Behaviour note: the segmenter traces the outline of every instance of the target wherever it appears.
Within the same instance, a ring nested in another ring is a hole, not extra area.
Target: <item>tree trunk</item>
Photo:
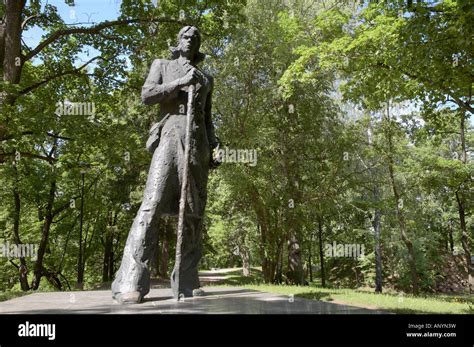
[[[474,273],[473,264],[471,264],[471,254],[469,244],[469,238],[466,223],[465,199],[462,190],[461,192],[462,186],[458,188],[455,194],[458,207],[458,211],[460,223],[461,239],[461,244],[464,251],[464,256],[466,268],[468,272],[469,289],[471,293],[474,285]],[[460,112],[460,132],[462,152],[461,158],[460,159],[465,166],[467,162],[467,154],[465,136],[465,117],[464,112]]]
[[[160,277],[165,278],[169,278],[168,270],[169,256],[170,255],[169,248],[169,241],[167,237],[166,236],[163,240],[161,250],[161,254],[160,259],[161,257],[160,266]]]
[[[48,242],[49,235],[50,229],[53,219],[53,206],[55,197],[56,189],[56,182],[57,181],[53,180],[50,185],[49,199],[47,204],[45,216],[43,218],[43,224],[41,234],[41,238],[38,250],[37,259],[34,266],[33,277],[31,286],[33,290],[38,290],[39,286],[43,272],[43,264],[44,256]]]
[[[265,283],[271,283],[271,277],[269,273],[268,262],[265,247],[265,233],[263,229],[260,224],[260,223],[257,222],[257,235],[261,235],[261,241],[259,249],[260,251],[260,256],[262,264],[262,271],[263,279]]]
[[[268,214],[263,203],[260,201],[260,199],[257,187],[252,187],[248,192],[249,199],[252,203],[253,210],[255,211],[257,218],[257,232],[260,236],[261,241],[259,247],[260,254],[261,260],[263,279],[265,283],[273,283],[275,278],[276,263],[279,261],[273,261],[271,256],[268,251],[270,244]]]
[[[95,218],[89,218],[91,221],[88,222],[84,239],[83,255],[82,262],[82,272],[84,276],[87,260],[88,260],[91,253],[90,251],[94,237],[97,232],[98,229],[93,227],[89,238],[89,232],[91,228],[91,225],[98,225],[102,212],[99,208],[96,212]],[[96,195],[96,190],[94,189],[93,199],[95,199]]]
[[[375,261],[376,265],[375,288],[375,293],[382,293],[382,269],[381,248],[381,244],[380,240],[381,232],[381,213],[380,209],[376,208],[374,214],[373,225],[374,229],[375,243]]]
[[[4,18],[0,18],[0,75],[1,81],[5,80],[3,75],[4,71],[3,65],[4,67],[5,49],[5,32],[6,24],[4,20]],[[0,123],[0,140],[3,140],[6,136],[6,125]],[[6,94],[2,91],[0,91],[0,111],[2,111],[3,106],[6,101]]]
[[[312,247],[313,237],[313,233],[311,232],[310,234],[310,238],[308,250],[309,254],[308,255],[309,276],[309,281],[312,282],[313,280],[312,263]]]
[[[290,284],[300,285],[304,284],[304,275],[302,263],[302,259],[300,243],[296,234],[293,230],[291,232],[288,245],[288,272],[287,277]]]
[[[0,18],[0,73],[1,75],[0,77],[3,81],[3,68],[5,53],[5,23],[3,19],[4,18]]]
[[[453,233],[451,221],[449,222],[448,235],[448,250],[452,255],[454,252],[454,244]]]
[[[26,0],[6,0],[5,7],[5,21],[2,26],[0,40],[0,57],[2,57],[2,80],[11,84],[18,84],[20,81],[22,65],[23,65],[21,50],[21,35],[22,31],[21,27],[22,19],[22,12],[26,2]],[[0,94],[0,109],[4,104],[11,105],[15,102],[15,96],[11,94]],[[10,117],[7,115],[5,124],[0,124],[0,140],[7,136],[8,130],[7,125]]]
[[[162,249],[163,237],[164,233],[162,231],[163,227],[161,229],[159,225],[158,233],[158,237],[156,239],[156,243],[154,247],[154,254],[151,258],[151,273],[153,277],[159,278],[160,276],[161,257]]]
[[[110,221],[109,224],[105,234],[104,247],[103,266],[102,277],[102,281],[104,282],[108,282],[112,279],[109,277],[110,271],[110,260],[112,255],[113,247],[113,235],[112,228],[115,227],[111,225]]]
[[[109,273],[108,276],[110,282],[114,277],[115,273],[115,249],[117,245],[119,245],[118,239],[120,234],[116,233],[117,229],[117,221],[118,213],[115,213],[114,217],[112,222],[114,227],[112,230],[112,246],[110,254],[108,260],[109,260],[108,269]]]
[[[3,71],[3,80],[14,84],[18,84],[20,80],[22,63],[21,58],[21,32],[22,12],[26,2],[26,0],[6,0],[5,28],[4,31],[4,48]]]
[[[374,217],[372,223],[374,230],[374,247],[376,271],[375,282],[375,293],[382,293],[383,288],[382,267],[381,244],[381,216],[382,214],[380,208],[376,207],[374,213]],[[381,200],[381,193],[377,182],[376,181],[376,172],[373,167],[369,168],[366,166],[367,169],[369,169],[370,177],[374,183],[373,189],[372,191],[375,204],[379,204]],[[369,119],[369,125],[367,134],[368,138],[368,143],[371,147],[372,143],[372,125],[370,117]]]
[[[409,263],[410,270],[411,276],[412,290],[414,294],[418,294],[418,278],[417,274],[415,254],[413,244],[411,240],[407,236],[404,214],[402,210],[402,204],[401,200],[396,184],[394,176],[393,162],[390,158],[389,169],[390,180],[392,187],[396,208],[396,212],[402,241],[403,241],[408,251]]]
[[[457,199],[459,217],[460,221],[461,235],[461,244],[463,248],[464,251],[467,268],[469,268],[470,262],[470,251],[468,243],[468,236],[466,224],[465,213],[465,203],[458,191],[457,191],[455,195],[456,195],[456,201]]]
[[[158,277],[166,279],[170,277],[168,268],[171,251],[170,250],[171,241],[174,233],[174,228],[175,222],[171,219],[167,218],[161,220],[160,225],[159,237],[160,241],[160,246],[157,251],[157,273]]]
[[[109,275],[108,276],[109,280],[112,280],[114,277],[115,271],[114,267],[115,263],[115,253],[113,247],[109,257],[109,263],[108,267],[109,271]]]
[[[81,190],[81,195],[80,216],[79,239],[79,248],[77,264],[77,277],[76,288],[82,290],[83,288],[84,268],[84,264],[83,257],[84,259],[85,242],[83,246],[83,224],[84,202],[84,186],[85,174],[81,172],[81,183],[82,181]]]
[[[243,276],[245,277],[249,277],[250,275],[250,257],[248,249],[246,247],[242,247],[239,251],[240,256],[241,256],[243,267]]]
[[[0,19],[0,62],[2,66],[1,75],[2,80],[14,84],[18,84],[20,80],[22,63],[21,58],[21,28],[22,10],[27,0],[6,0],[5,5],[5,13],[4,18]],[[1,91],[0,94],[0,109],[3,114],[3,104],[12,105],[15,99],[13,95]],[[7,113],[5,123],[0,123],[0,141],[8,137],[8,120],[10,118]],[[19,61],[20,66],[17,66]]]
[[[269,258],[265,258],[263,264],[265,266],[264,277],[264,281],[267,283],[276,283],[276,276],[275,276],[277,268],[277,262]]]
[[[276,263],[273,261],[271,259],[266,248],[267,246],[267,238],[268,230],[266,225],[258,222],[257,227],[261,237],[260,251],[262,262],[262,268],[263,278],[265,283],[274,283],[275,277]]]
[[[390,106],[388,101],[387,104],[387,112],[388,130],[386,133],[389,149],[388,158],[388,166],[391,186],[394,196],[396,208],[396,214],[398,221],[402,242],[403,240],[408,252],[408,260],[411,274],[412,292],[417,295],[418,291],[418,278],[416,266],[415,252],[412,241],[408,237],[406,230],[405,216],[403,210],[403,203],[401,200],[400,194],[397,187],[395,179],[393,154],[394,152],[391,128],[392,130],[392,122],[390,114]]]
[[[61,281],[59,279],[58,275],[61,275],[51,270],[49,270],[44,267],[42,269],[42,275],[46,277],[47,281],[55,288],[60,291],[64,289],[63,288]]]
[[[320,258],[321,274],[321,284],[323,288],[326,286],[325,281],[325,269],[324,262],[323,243],[323,229],[322,225],[323,221],[322,222],[322,217],[318,216],[318,231],[319,251]]]
[[[20,196],[18,190],[18,179],[19,178],[15,177],[15,181],[13,190],[14,202],[15,208],[13,214],[14,223],[13,228],[13,234],[14,242],[18,245],[22,244],[19,234],[20,219],[21,213],[21,203]],[[18,268],[19,272],[19,279],[22,291],[26,291],[30,290],[28,282],[28,270],[25,258],[23,257],[19,257],[20,265]],[[17,175],[17,171],[15,166],[15,176]]]
[[[282,241],[278,242],[277,249],[277,253],[276,257],[277,261],[275,274],[274,276],[273,283],[280,284],[283,282],[283,256],[284,250],[283,248],[284,240],[280,240]]]

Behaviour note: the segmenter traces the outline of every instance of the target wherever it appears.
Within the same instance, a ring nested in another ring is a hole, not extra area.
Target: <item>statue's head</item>
[[[197,28],[193,26],[184,26],[179,32],[177,37],[178,41],[178,45],[171,48],[172,59],[176,59],[180,56],[188,57],[192,63],[196,64],[204,60],[205,54],[198,52],[201,44],[201,37],[199,32]]]

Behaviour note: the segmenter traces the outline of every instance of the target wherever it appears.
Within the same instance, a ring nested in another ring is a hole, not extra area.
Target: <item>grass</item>
[[[428,296],[430,297],[417,297],[409,295],[378,294],[349,289],[331,289],[312,286],[299,286],[281,285],[256,284],[252,285],[244,285],[245,288],[287,295],[293,294],[295,297],[332,302],[383,310],[390,312],[404,314],[474,314],[474,306],[469,299],[465,300],[459,297],[457,302],[453,302],[454,297],[449,300],[442,297]]]
[[[474,314],[474,296],[433,295],[416,296],[400,293],[392,293],[376,294],[367,290],[330,288],[323,288],[317,283],[305,286],[262,284],[261,271],[253,268],[251,277],[243,277],[241,271],[230,271],[223,281],[219,284],[224,285],[238,286],[249,289],[268,292],[285,295],[294,295],[294,297],[299,297],[314,300],[318,300],[381,310],[399,314]]]
[[[24,295],[29,294],[28,292],[9,291],[8,291],[6,292],[0,292],[0,302],[5,301],[16,298],[16,297],[20,297]]]

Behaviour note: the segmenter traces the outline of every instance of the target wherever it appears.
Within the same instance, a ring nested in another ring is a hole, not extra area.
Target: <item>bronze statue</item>
[[[192,26],[186,26],[178,33],[178,46],[171,49],[172,60],[157,59],[153,62],[148,76],[142,89],[142,100],[147,105],[160,104],[161,121],[152,127],[146,146],[153,155],[142,203],[129,233],[124,252],[122,262],[112,286],[113,297],[120,303],[139,303],[150,290],[150,275],[149,264],[157,238],[157,227],[160,216],[178,214],[181,189],[186,165],[189,171],[186,195],[183,200],[185,213],[183,220],[181,254],[171,276],[171,284],[174,293],[188,297],[201,294],[198,272],[198,264],[202,255],[201,233],[203,216],[207,198],[207,185],[209,168],[213,164],[211,152],[218,144],[211,118],[211,98],[214,80],[195,66],[204,59],[204,55],[199,51],[201,38],[198,29]],[[192,121],[189,135],[189,163],[185,162],[186,127],[189,102],[192,102]]]

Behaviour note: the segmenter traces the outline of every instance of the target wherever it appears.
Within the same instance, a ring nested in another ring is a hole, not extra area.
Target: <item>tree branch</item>
[[[182,21],[172,19],[161,18],[157,19],[150,20],[140,19],[130,19],[126,20],[106,21],[88,28],[77,28],[63,29],[53,32],[50,36],[40,43],[32,51],[25,55],[24,62],[31,59],[43,50],[43,49],[62,37],[74,34],[96,34],[100,33],[100,31],[111,27],[136,23],[164,22],[169,23],[175,23],[185,25]]]
[[[67,140],[74,140],[73,138],[61,136],[53,133],[51,132],[47,132],[47,135],[54,138],[58,139]]]
[[[57,78],[62,77],[66,75],[72,74],[76,74],[85,67],[94,61],[98,59],[105,59],[100,56],[96,56],[85,63],[79,67],[75,69],[62,72],[51,76],[24,89],[19,92],[18,95],[24,95],[50,81]]]
[[[18,270],[21,268],[11,259],[9,260],[12,265]]]
[[[67,202],[67,203],[60,207],[59,207],[52,212],[53,218],[58,215],[58,214],[62,212],[70,207],[70,202]],[[73,196],[70,200],[75,200],[81,197],[79,196],[81,195],[75,195],[77,196]]]
[[[445,93],[452,98],[451,102],[452,101],[460,107],[474,114],[474,108],[467,102],[462,101],[459,97],[454,96],[452,92],[447,88],[440,84],[435,83],[435,82],[428,78],[423,78],[413,73],[403,70],[398,70],[403,74],[414,80],[419,81],[420,83],[429,85],[440,90]],[[391,70],[392,67],[383,63],[377,63],[376,66]]]
[[[30,21],[36,18],[38,18],[42,16],[41,14],[39,15],[33,15],[26,18],[21,25],[21,30],[23,31],[28,23]]]
[[[52,212],[53,219],[59,214],[70,207],[70,202],[67,202],[62,206],[52,211]],[[85,188],[86,193],[89,192],[92,187],[93,187],[100,176],[99,174],[91,183],[87,188]],[[81,195],[79,194],[74,196],[70,199],[74,199],[75,200],[81,197]]]
[[[21,157],[25,157],[39,159],[44,160],[50,163],[52,163],[57,160],[56,159],[49,157],[36,154],[27,152],[17,152],[19,153]],[[15,156],[17,153],[15,152],[11,152],[13,153],[0,153],[0,163],[6,162],[5,161],[5,157],[11,156]]]

